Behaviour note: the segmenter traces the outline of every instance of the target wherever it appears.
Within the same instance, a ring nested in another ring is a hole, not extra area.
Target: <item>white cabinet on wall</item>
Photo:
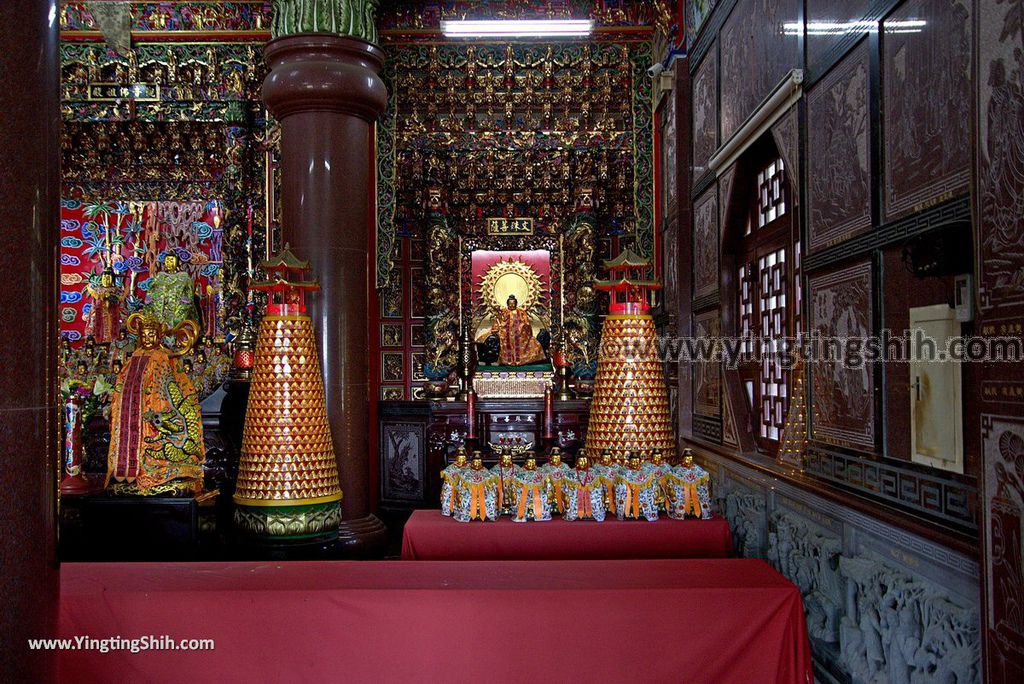
[[[911,449],[913,462],[963,474],[963,413],[961,365],[959,360],[943,359],[947,351],[947,341],[961,334],[961,325],[955,318],[955,310],[944,304],[910,309],[911,346],[919,353],[911,355],[910,371],[911,431]],[[918,342],[927,338],[935,342],[935,354],[919,354],[927,344]]]

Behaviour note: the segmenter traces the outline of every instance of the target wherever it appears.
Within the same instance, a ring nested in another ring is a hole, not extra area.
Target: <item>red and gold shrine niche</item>
[[[319,289],[318,282],[301,280],[310,263],[296,259],[287,245],[279,255],[261,265],[268,275],[267,281],[252,282],[252,289],[269,292],[267,312],[260,323],[235,494],[235,524],[243,533],[272,539],[335,538],[341,518],[340,500],[342,496],[326,408],[323,383],[311,319],[306,312],[305,293]]]
[[[658,351],[655,324],[649,313],[649,293],[662,287],[659,283],[644,276],[651,268],[651,263],[627,249],[615,259],[603,263],[610,274],[609,280],[596,280],[594,288],[610,292],[611,304],[603,326],[595,385],[586,440],[586,452],[595,461],[608,451],[619,462],[633,455],[649,459],[657,451],[668,459],[675,454],[675,444],[667,388]]]

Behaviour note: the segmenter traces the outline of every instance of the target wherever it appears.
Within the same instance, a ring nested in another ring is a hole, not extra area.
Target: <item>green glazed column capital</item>
[[[271,32],[273,38],[303,33],[328,33],[359,38],[375,44],[378,38],[375,16],[380,0],[273,0],[273,17]]]

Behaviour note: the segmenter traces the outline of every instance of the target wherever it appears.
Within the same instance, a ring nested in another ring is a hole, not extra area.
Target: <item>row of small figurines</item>
[[[483,465],[481,452],[475,450],[471,459],[463,448],[459,448],[453,463],[442,471],[441,513],[462,522],[496,520],[503,514],[518,522],[551,520],[554,513],[568,520],[604,520],[607,515],[614,515],[619,519],[644,519],[655,522],[662,513],[674,519],[695,518],[710,518],[712,514],[707,471],[694,463],[691,449],[685,449],[682,461],[676,466],[667,465],[657,451],[647,461],[635,453],[617,462],[606,450],[598,463],[592,464],[584,453],[578,456],[574,468],[563,463],[559,448],[552,449],[547,463],[538,467],[534,454],[528,451],[524,466],[514,464],[510,453],[502,453],[498,465],[488,469]]]

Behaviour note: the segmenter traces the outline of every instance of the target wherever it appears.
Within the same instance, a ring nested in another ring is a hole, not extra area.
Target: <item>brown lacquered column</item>
[[[281,124],[281,192],[283,235],[299,258],[310,260],[323,291],[312,297],[311,309],[323,367],[327,406],[344,494],[341,539],[357,555],[371,555],[386,543],[386,529],[369,510],[369,396],[367,320],[370,207],[370,148],[372,123],[386,107],[387,91],[378,74],[383,64],[384,52],[364,40],[321,33],[290,35],[267,43],[264,54],[271,70],[263,86],[264,102]]]
[[[58,576],[54,554],[57,438],[56,361],[57,333],[56,236],[59,231],[60,140],[57,0],[3,0],[0,4],[0,241],[0,269],[4,292],[0,304],[0,557],[0,681],[50,681],[54,675],[55,652],[30,651],[26,639],[57,636]]]

